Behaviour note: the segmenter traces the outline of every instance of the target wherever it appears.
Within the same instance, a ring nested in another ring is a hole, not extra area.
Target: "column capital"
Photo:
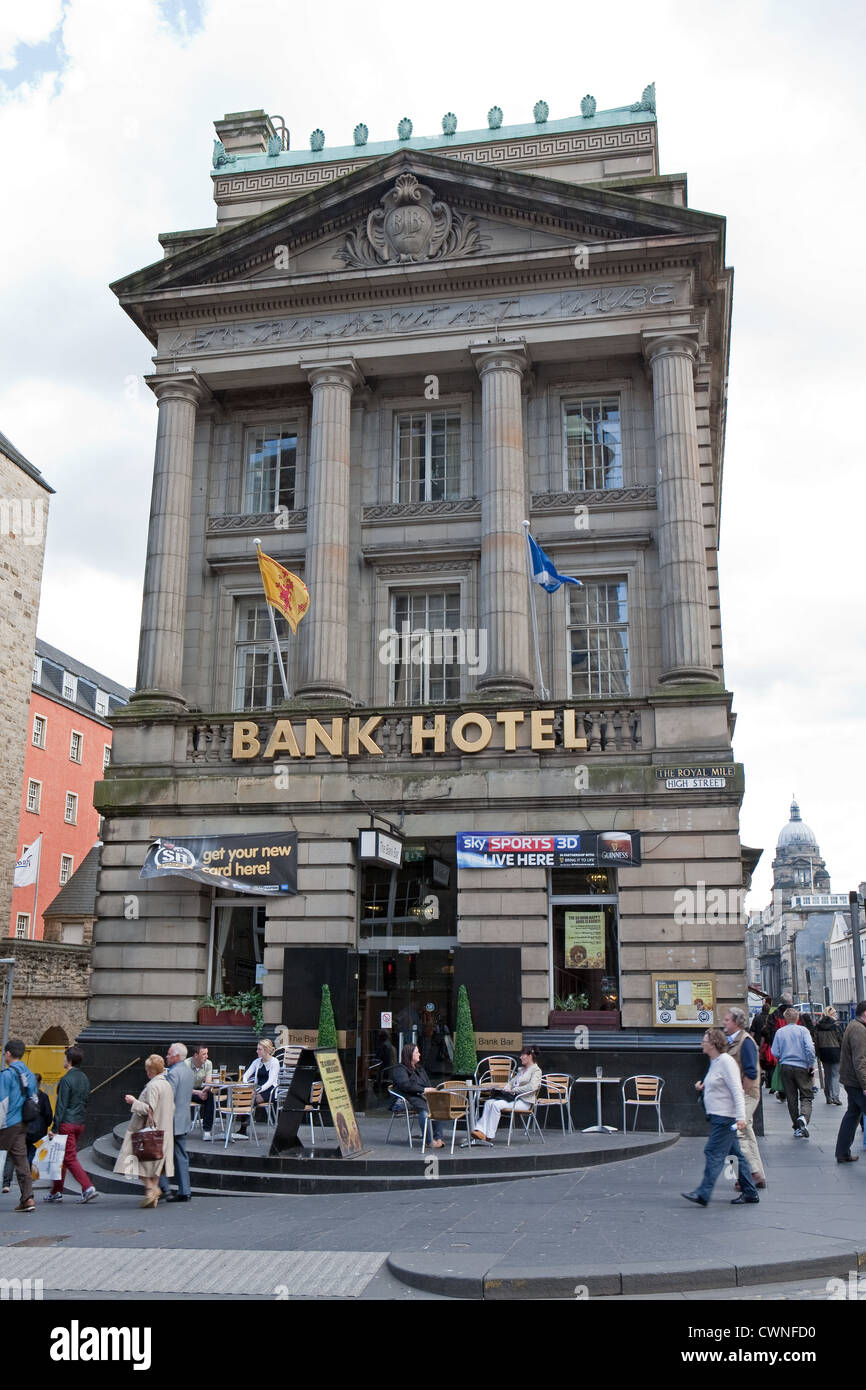
[[[657,357],[674,355],[688,357],[694,364],[697,360],[699,352],[699,329],[695,327],[685,327],[643,331],[641,335],[641,345],[645,360],[651,366]]]
[[[143,378],[161,404],[165,400],[178,400],[187,402],[198,407],[205,399],[212,398],[211,392],[199,375],[193,372],[168,375],[153,375]]]
[[[365,384],[363,373],[354,358],[348,358],[300,363],[312,388],[324,385],[340,386],[352,390]]]
[[[473,358],[479,375],[483,377],[489,371],[510,371],[522,376],[530,363],[525,343],[521,340],[504,341],[470,345],[469,351]]]

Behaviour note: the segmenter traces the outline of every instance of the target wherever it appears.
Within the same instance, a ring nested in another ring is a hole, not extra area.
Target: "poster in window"
[[[588,911],[566,911],[564,924],[565,936],[565,969],[605,970],[606,966],[605,941],[605,919],[603,910]]]
[[[695,1027],[706,1028],[713,1025],[715,1020],[716,975],[703,974],[699,976],[673,972],[664,975],[652,974],[653,1008],[654,1012],[653,1023],[655,1027]]]

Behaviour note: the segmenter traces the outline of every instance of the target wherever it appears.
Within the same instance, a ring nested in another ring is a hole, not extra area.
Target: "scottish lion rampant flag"
[[[531,558],[530,569],[532,580],[543,588],[547,593],[555,593],[563,583],[582,587],[582,582],[575,578],[559,574],[552,562],[527,531],[527,539]]]

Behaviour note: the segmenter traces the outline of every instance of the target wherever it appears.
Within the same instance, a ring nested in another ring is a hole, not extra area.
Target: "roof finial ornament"
[[[498,106],[492,106],[488,112],[488,125],[490,129],[498,129],[502,126],[503,116],[502,109]]]
[[[355,126],[353,133],[353,138],[355,146],[362,146],[367,143],[369,132],[367,125],[363,123],[360,123]]]
[[[656,113],[656,96],[655,83],[653,82],[645,87],[642,93],[640,101],[633,104],[629,109],[633,112],[644,110]]]
[[[410,139],[412,134],[413,126],[412,122],[409,118],[404,116],[398,123],[398,137],[401,141]]]
[[[319,152],[324,148],[325,138],[324,132],[320,129],[315,129],[310,136],[310,147],[312,152]]]
[[[453,135],[457,129],[457,116],[452,112],[447,112],[442,119],[442,130],[445,135]]]
[[[587,119],[595,115],[597,104],[594,96],[587,94],[580,102],[582,116]]]
[[[549,106],[547,102],[542,99],[535,103],[533,110],[534,119],[536,124],[542,124],[547,121],[549,114]]]

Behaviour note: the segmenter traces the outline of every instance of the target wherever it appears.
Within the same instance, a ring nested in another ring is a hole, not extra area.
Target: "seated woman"
[[[431,1092],[437,1089],[430,1084],[429,1078],[420,1064],[421,1058],[419,1049],[415,1044],[409,1043],[402,1048],[401,1061],[394,1069],[392,1083],[393,1089],[405,1099],[410,1109],[421,1116],[429,1113],[429,1106],[424,1097],[426,1092]],[[436,1120],[431,1125],[433,1136],[433,1148],[443,1147],[441,1135],[441,1126]]]
[[[483,1142],[492,1142],[499,1124],[502,1113],[506,1111],[528,1111],[542,1084],[542,1076],[537,1050],[533,1047],[525,1047],[520,1054],[521,1067],[502,1090],[497,1097],[486,1101],[477,1129],[472,1131],[472,1137]]]
[[[276,1091],[279,1081],[279,1064],[274,1055],[274,1044],[268,1039],[262,1039],[257,1046],[257,1058],[246,1070],[242,1079],[244,1083],[253,1083],[255,1088],[253,1100],[254,1117],[257,1123],[267,1123],[267,1108],[272,1094]],[[247,1138],[248,1120],[246,1116],[240,1118],[238,1138]]]

